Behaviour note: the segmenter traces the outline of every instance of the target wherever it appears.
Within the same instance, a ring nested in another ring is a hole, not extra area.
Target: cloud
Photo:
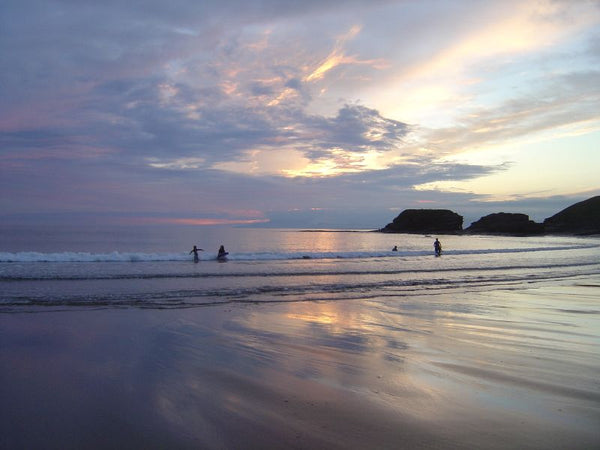
[[[131,212],[146,217],[161,215],[198,220],[261,220],[294,207],[304,211],[323,207],[320,217],[345,208],[373,211],[419,200],[460,201],[485,197],[485,193],[452,193],[421,190],[442,182],[477,178],[512,170],[510,164],[459,163],[450,156],[534,138],[540,131],[564,129],[565,134],[597,129],[599,94],[597,86],[598,34],[585,32],[598,21],[597,7],[557,2],[420,3],[416,2],[267,1],[263,2],[178,0],[170,4],[155,0],[140,5],[125,2],[17,1],[5,1],[0,22],[0,83],[4,99],[0,105],[0,183],[4,194],[0,204],[6,214],[45,211]],[[250,206],[266,215],[240,219],[235,213]]]
[[[548,130],[554,130],[560,127],[567,127],[579,124],[597,122],[596,127],[600,126],[600,113],[597,107],[600,102],[600,90],[596,87],[597,81],[600,77],[600,71],[584,71],[547,76],[527,97],[509,98],[491,108],[472,109],[464,116],[463,121],[452,127],[429,130],[424,139],[428,144],[439,149],[441,155],[460,153],[467,150],[492,148],[497,145],[504,144],[517,139],[529,137],[533,138],[536,134]]]
[[[347,33],[337,39],[333,49],[321,63],[303,79],[307,82],[314,82],[323,79],[328,72],[341,65],[349,64],[360,65],[368,65],[377,68],[383,68],[389,66],[385,60],[376,60],[370,59],[362,60],[355,56],[346,55],[344,45],[359,34],[361,30],[360,26],[354,24]]]
[[[121,222],[138,225],[143,224],[165,224],[184,225],[203,226],[226,225],[252,225],[268,223],[269,219],[262,218],[260,219],[237,219],[215,218],[175,218],[139,217],[137,218],[130,218]]]

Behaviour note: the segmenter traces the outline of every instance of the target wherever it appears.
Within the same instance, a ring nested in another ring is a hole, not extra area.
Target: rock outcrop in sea
[[[568,207],[551,217],[545,219],[543,223],[546,233],[553,234],[578,234],[583,235],[596,234],[600,234],[600,196],[596,196],[575,204]]]
[[[402,212],[390,223],[379,231],[390,233],[429,233],[433,232],[444,233],[454,233],[462,231],[463,217],[453,211],[444,209],[407,209]]]
[[[530,220],[528,215],[519,213],[507,213],[501,212],[487,215],[472,223],[465,231],[466,233],[481,234],[497,234],[520,235],[536,235],[544,233],[544,225]]]
[[[600,196],[596,196],[570,206],[551,217],[545,219],[543,223],[537,223],[529,219],[528,215],[520,213],[495,213],[487,215],[472,223],[464,232],[472,234],[500,234],[520,236],[548,234],[566,234],[585,235],[600,234]],[[408,209],[401,212],[393,221],[378,231],[390,233],[444,233],[453,234],[462,232],[463,217],[453,211],[445,209]]]

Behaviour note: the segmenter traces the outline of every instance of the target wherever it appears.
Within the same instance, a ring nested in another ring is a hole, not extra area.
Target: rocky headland
[[[530,220],[528,215],[520,213],[495,213],[484,216],[464,230],[462,229],[463,217],[453,211],[444,209],[408,209],[403,211],[390,223],[378,231],[389,233],[439,233],[454,234],[458,233],[481,234],[498,234],[519,236],[549,234],[564,234],[589,235],[600,234],[600,196],[596,196],[568,207],[540,223]]]
[[[592,234],[600,234],[600,196],[596,196],[581,202],[572,205],[551,217],[545,219],[543,225],[546,233],[591,235]]]

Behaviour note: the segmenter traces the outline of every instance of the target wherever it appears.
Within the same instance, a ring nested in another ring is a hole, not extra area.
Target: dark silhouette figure
[[[440,256],[442,251],[442,247],[440,241],[436,238],[435,242],[434,243],[434,248],[435,254],[436,256]]]
[[[198,249],[196,245],[194,245],[192,250],[188,253],[190,254],[193,253],[194,255],[194,261],[195,263],[199,262],[199,257],[198,252],[201,251],[205,251],[202,249]]]
[[[228,254],[228,252],[226,252],[223,245],[221,245],[218,251],[218,253],[217,258],[220,260],[224,260]]]
[[[398,250],[397,246],[394,246],[392,250],[393,251],[398,251]]]

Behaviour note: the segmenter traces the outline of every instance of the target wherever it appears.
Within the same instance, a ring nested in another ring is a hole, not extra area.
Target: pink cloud
[[[204,226],[217,225],[253,224],[263,223],[267,223],[271,220],[265,218],[255,219],[237,219],[215,218],[161,218],[145,217],[143,218],[131,218],[124,220],[129,224],[165,224],[188,225]]]

